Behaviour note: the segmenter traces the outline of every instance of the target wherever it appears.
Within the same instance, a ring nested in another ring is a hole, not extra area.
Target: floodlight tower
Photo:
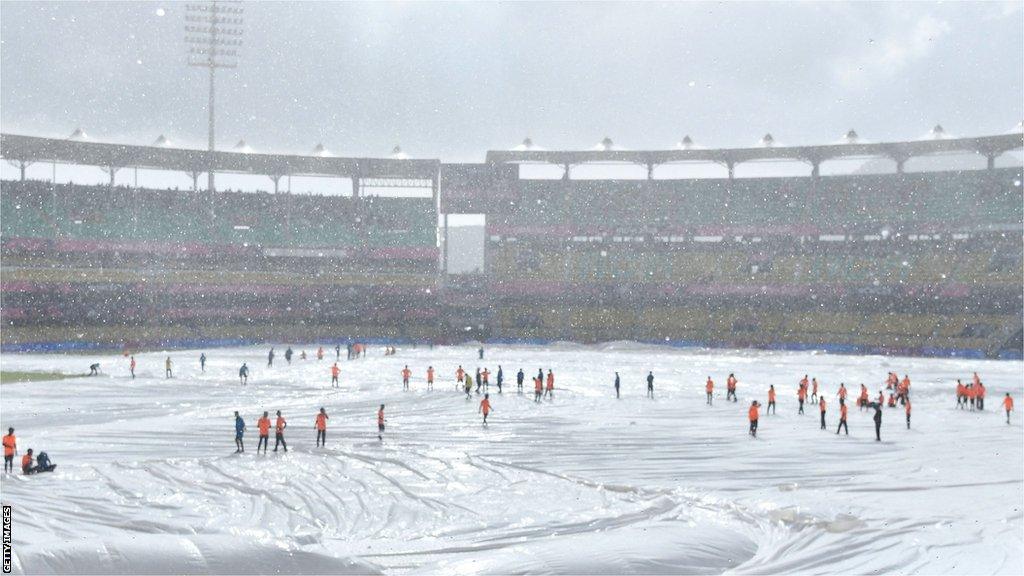
[[[185,40],[187,47],[188,65],[207,68],[209,76],[208,119],[208,151],[213,152],[215,148],[215,73],[218,68],[237,68],[238,51],[242,44],[242,36],[244,32],[243,8],[240,1],[210,0],[211,1],[186,4],[185,24]],[[213,166],[208,166],[208,188],[211,193],[215,190]]]

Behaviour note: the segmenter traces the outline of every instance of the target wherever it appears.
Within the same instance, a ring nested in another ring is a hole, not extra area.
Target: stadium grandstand
[[[436,161],[282,156],[207,152],[32,138],[3,135],[3,156],[16,159],[20,168],[41,159],[102,166],[111,174],[111,184],[86,186],[25,180],[2,183],[3,346],[24,349],[108,346],[181,346],[203,342],[240,343],[255,341],[353,338],[432,339],[438,313],[433,293],[438,282]],[[112,185],[115,171],[129,166],[186,172],[198,185],[199,167],[212,164],[221,172],[264,173],[276,184],[284,174],[314,174],[351,180],[351,193],[346,196],[309,196],[285,194],[159,190]],[[427,196],[405,198],[363,194],[364,190],[391,186],[421,188]]]
[[[0,154],[20,170],[19,178],[2,182],[2,346],[14,350],[231,344],[261,341],[453,341],[472,338],[505,341],[583,341],[631,340],[679,345],[829,350],[833,352],[1021,358],[1024,275],[1022,168],[1000,166],[997,159],[1022,147],[1021,133],[872,144],[857,141],[821,146],[626,151],[610,145],[590,151],[542,151],[527,143],[510,151],[491,151],[480,164],[446,164],[437,160],[343,158],[206,151],[3,135]],[[449,214],[483,214],[487,221],[483,274],[449,274],[444,219]],[[107,185],[78,185],[25,178],[28,165],[50,162],[101,167],[111,175]],[[209,171],[270,176],[276,193],[214,192],[199,189],[200,175]],[[188,173],[192,190],[164,190],[114,184],[118,170],[140,168]],[[295,174],[350,180],[352,191],[336,196],[298,195],[278,191],[279,179]],[[976,168],[911,173],[904,168],[914,158],[966,152],[986,159]],[[736,178],[735,169],[741,164],[782,160],[807,164],[806,176]],[[610,163],[640,166],[646,179],[573,179],[573,167]],[[822,175],[825,162],[882,157],[893,163],[892,173]],[[692,162],[720,165],[718,178],[657,178],[661,167]],[[537,164],[561,168],[561,179],[524,178],[523,167]],[[420,188],[425,194],[409,197],[367,193],[367,189]]]

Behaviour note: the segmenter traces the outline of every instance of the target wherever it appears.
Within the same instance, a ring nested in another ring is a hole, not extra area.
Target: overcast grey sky
[[[319,141],[339,155],[385,155],[396,142],[415,157],[438,157],[444,160],[482,160],[487,149],[510,148],[528,135],[545,148],[589,148],[606,135],[628,148],[669,148],[686,133],[707,146],[747,146],[769,131],[783,144],[832,142],[852,126],[872,141],[916,138],[937,122],[956,135],[1003,133],[1024,119],[1024,38],[1021,3],[443,3],[325,3],[245,2],[246,35],[239,69],[219,75],[218,146],[227,148],[243,137],[259,151],[308,152]],[[206,72],[185,66],[183,3],[166,2],[0,3],[2,131],[63,137],[80,125],[96,140],[149,143],[162,133],[182,144],[205,147]]]

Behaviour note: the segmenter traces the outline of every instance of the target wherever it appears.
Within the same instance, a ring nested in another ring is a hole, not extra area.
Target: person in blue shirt
[[[235,437],[236,447],[236,453],[240,453],[244,452],[243,436],[246,428],[244,421],[240,416],[238,411],[235,411],[235,429],[236,433]]]

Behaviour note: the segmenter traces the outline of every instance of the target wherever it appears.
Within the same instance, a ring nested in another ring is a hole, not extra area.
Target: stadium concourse
[[[340,361],[340,388],[329,384],[334,351],[318,362],[313,349],[297,346],[290,364],[280,355],[267,367],[268,347],[138,353],[133,379],[128,358],[119,354],[3,354],[4,370],[74,374],[90,363],[100,363],[101,375],[70,380],[4,384],[4,423],[16,428],[19,449],[46,450],[58,466],[53,474],[3,476],[3,503],[13,505],[14,573],[539,573],[839,573],[1020,574],[1024,568],[1020,487],[1024,481],[1024,447],[1019,414],[1005,415],[999,404],[1005,393],[1022,396],[1021,362],[729,350],[682,350],[625,343],[600,345],[486,346],[482,361],[475,346],[399,347],[393,356],[371,346],[365,358]],[[844,381],[854,397],[860,382],[875,396],[890,371],[910,375],[913,418],[908,428],[903,407],[882,408],[881,442],[875,440],[872,412],[849,405],[848,434],[837,434],[839,384]],[[490,419],[482,425],[479,393],[467,399],[455,381],[458,367],[490,369]],[[281,411],[288,450],[256,454],[259,416]],[[956,379],[969,382],[977,371],[991,398],[985,410],[957,409]],[[539,368],[555,375],[554,396],[535,403],[529,388],[517,394],[516,373],[521,367],[531,378]],[[817,380],[828,429],[820,430],[817,405],[798,415],[797,383],[806,373]],[[766,403],[770,384],[777,392],[777,414],[761,413],[757,438],[747,435],[750,402]],[[316,415],[322,406],[328,416],[325,448],[314,443]],[[235,453],[236,410],[245,423],[245,453]],[[727,374],[736,373],[737,402],[724,401]],[[705,379],[710,375],[717,383],[713,406],[705,405]],[[386,429],[378,441],[377,411],[386,406]],[[647,398],[645,376],[653,371],[654,399]],[[437,371],[433,391],[424,384],[429,366]],[[243,363],[251,368],[246,386],[236,376]],[[411,369],[410,390],[402,390],[402,370]],[[615,372],[621,376],[621,399],[615,399]],[[496,391],[498,366],[504,373],[503,392]],[[165,377],[166,358],[172,360],[173,378]]]
[[[367,159],[219,152],[2,135],[2,157],[21,168],[21,179],[0,185],[0,268],[4,301],[0,342],[4,351],[169,348],[244,344],[269,341],[457,342],[470,338],[498,342],[603,341],[624,339],[684,346],[724,346],[859,353],[1018,359],[1022,357],[1022,233],[1024,222],[1021,168],[999,163],[1022,148],[1020,133],[888,143],[730,149],[555,151],[490,151],[484,164],[449,164],[434,160]],[[276,190],[283,175],[314,175],[345,180],[346,196],[331,196],[203,191],[197,185],[205,169],[270,176]],[[485,265],[481,274],[448,274],[447,230],[437,222],[451,214],[486,215]],[[109,185],[58,184],[24,178],[31,164],[54,163],[101,166],[111,175]],[[131,167],[182,172],[193,177],[194,190],[159,190],[118,185],[117,172]],[[810,176],[735,178],[736,165],[774,159],[810,164]],[[647,169],[646,180],[573,179],[571,170],[593,163],[624,163]],[[829,160],[884,158],[894,164],[892,174],[822,175],[821,165]],[[908,173],[907,162],[960,152],[977,156],[976,168]],[[721,163],[725,178],[659,178],[658,170],[683,162]],[[560,180],[523,178],[522,164],[543,163],[565,170]],[[411,187],[419,196],[398,197],[380,192]]]

